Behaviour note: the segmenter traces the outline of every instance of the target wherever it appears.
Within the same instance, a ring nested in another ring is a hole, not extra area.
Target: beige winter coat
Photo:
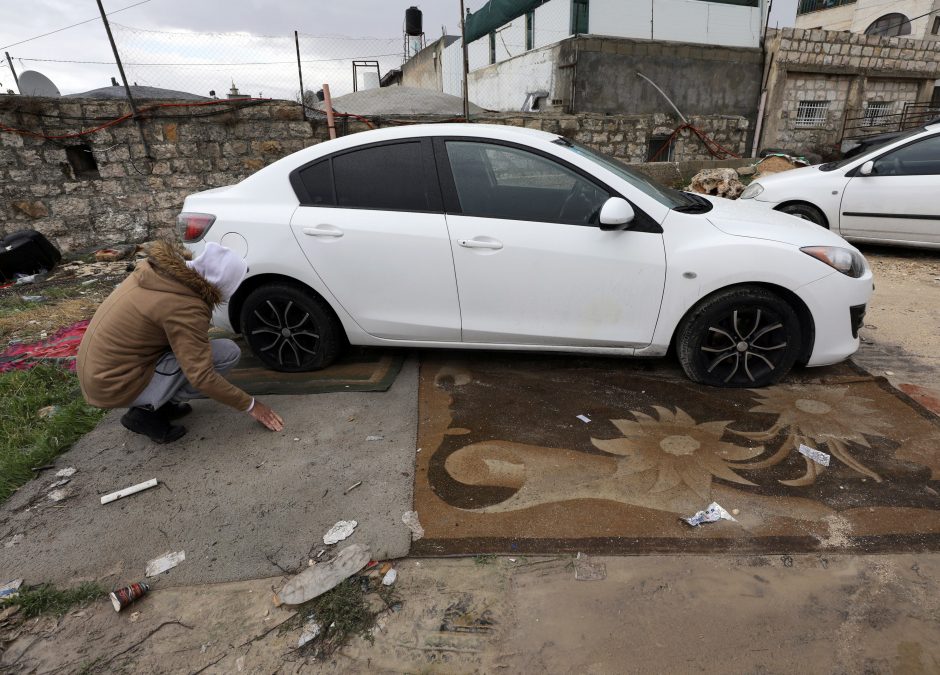
[[[158,242],[151,247],[148,260],[139,263],[136,269],[99,307],[86,332],[79,349],[77,367],[82,393],[90,404],[103,408],[126,408],[140,395],[152,378],[158,359],[169,350],[173,352],[189,382],[207,396],[241,411],[246,410],[252,401],[249,395],[223,378],[214,370],[208,333],[212,309],[222,299],[219,290],[185,265],[186,250],[167,242]]]

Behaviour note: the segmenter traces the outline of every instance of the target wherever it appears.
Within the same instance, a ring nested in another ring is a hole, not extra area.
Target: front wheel
[[[816,207],[812,205],[804,203],[795,203],[783,206],[778,209],[780,212],[795,216],[813,223],[828,229],[828,223],[822,211]]]
[[[319,298],[313,297],[298,287],[285,284],[272,284],[257,288],[247,297],[242,307],[240,318],[241,331],[251,350],[265,365],[274,370],[284,372],[300,372],[321,369],[331,364],[337,357],[343,344],[341,327],[329,309]]]
[[[776,383],[790,371],[800,355],[802,344],[799,318],[790,304],[766,289],[757,286],[734,288],[719,292],[705,300],[692,310],[682,322],[677,333],[677,351],[680,362],[688,377],[696,382],[718,387],[761,387]]]

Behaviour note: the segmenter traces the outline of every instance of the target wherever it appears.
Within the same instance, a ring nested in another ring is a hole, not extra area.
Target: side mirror
[[[859,169],[859,175],[864,176],[871,176],[874,172],[874,161],[870,160],[864,163]]]
[[[635,219],[635,213],[630,203],[623,199],[618,197],[611,197],[604,204],[601,209],[599,217],[600,229],[604,231],[613,231],[624,230]]]

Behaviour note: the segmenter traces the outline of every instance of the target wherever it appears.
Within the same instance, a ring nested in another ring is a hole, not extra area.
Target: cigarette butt
[[[361,485],[362,485],[362,481],[359,481],[349,487],[344,491],[344,495],[347,494],[353,490]]]

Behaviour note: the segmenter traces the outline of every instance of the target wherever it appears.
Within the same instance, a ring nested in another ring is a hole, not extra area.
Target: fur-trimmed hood
[[[158,275],[180,283],[198,296],[210,307],[214,307],[222,302],[222,293],[217,287],[209,282],[197,272],[186,265],[186,261],[192,258],[191,252],[180,244],[174,242],[161,240],[153,243],[147,249],[149,265]],[[145,278],[141,278],[141,285],[145,287],[149,286]]]

